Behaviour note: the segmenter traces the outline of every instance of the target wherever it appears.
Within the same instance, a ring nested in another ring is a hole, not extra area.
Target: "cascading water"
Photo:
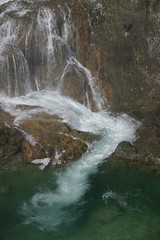
[[[26,224],[32,223],[37,225],[42,229],[53,230],[57,230],[57,227],[62,224],[68,224],[74,220],[76,216],[70,215],[70,207],[79,202],[82,198],[89,187],[89,176],[97,171],[99,164],[103,162],[115,149],[120,142],[125,140],[128,141],[133,141],[135,131],[137,126],[133,120],[125,115],[116,117],[112,117],[106,112],[101,112],[95,113],[83,105],[52,91],[50,92],[43,91],[41,92],[37,92],[29,95],[11,99],[9,98],[4,100],[0,99],[3,107],[16,116],[15,123],[17,125],[26,118],[31,118],[38,113],[43,111],[47,114],[58,114],[67,124],[73,128],[81,131],[94,133],[100,135],[100,140],[94,143],[84,155],[76,162],[69,166],[57,176],[57,189],[52,192],[52,190],[45,192],[37,192],[30,201],[25,203],[22,209],[22,213],[26,216]],[[24,111],[16,110],[16,106],[20,104],[37,107],[34,111],[30,109]]]
[[[89,176],[97,171],[99,164],[103,162],[115,149],[121,141],[132,141],[137,127],[137,123],[125,115],[113,117],[106,111],[102,111],[106,103],[96,83],[96,79],[92,76],[91,72],[80,63],[72,53],[68,44],[69,34],[72,27],[67,25],[71,22],[70,15],[70,9],[67,7],[70,16],[65,15],[65,10],[60,7],[62,26],[58,26],[57,12],[54,8],[39,1],[39,7],[35,6],[32,1],[18,1],[16,4],[11,1],[4,1],[1,5],[3,9],[0,20],[1,47],[0,51],[1,75],[0,84],[2,95],[0,98],[1,107],[15,116],[15,125],[17,125],[26,118],[31,118],[39,112],[43,112],[47,114],[57,114],[71,127],[81,131],[94,133],[100,136],[100,140],[92,144],[84,155],[76,162],[70,165],[57,176],[57,188],[53,191],[37,192],[29,201],[26,201],[21,209],[21,213],[25,216],[27,224],[34,224],[43,229],[52,230],[56,230],[58,226],[72,222],[76,217],[71,214],[71,207],[81,201],[89,187]],[[68,97],[62,95],[65,91],[64,84],[69,73],[71,75],[74,70],[79,81],[82,80],[82,89],[85,89],[83,101],[78,102]],[[90,108],[92,100],[99,112],[92,112]],[[31,106],[27,109],[17,109],[16,106],[21,104]],[[32,106],[37,107],[32,110]],[[25,2],[32,3],[27,5]]]
[[[1,66],[0,71],[1,77],[0,82],[0,86],[4,93],[11,97],[23,95],[33,91],[48,90],[54,90],[56,89],[62,93],[77,100],[83,104],[88,106],[95,105],[97,110],[104,108],[105,102],[102,97],[97,96],[101,94],[100,91],[96,85],[96,80],[89,71],[78,61],[70,48],[70,43],[74,36],[73,32],[75,31],[71,16],[71,10],[66,4],[62,7],[59,5],[56,7],[49,2],[46,5],[46,1],[37,1],[40,3],[37,7],[37,2],[33,3],[32,1],[19,1],[17,2],[7,1],[1,4],[2,12],[0,16],[0,33],[1,37],[0,52],[0,62]]]

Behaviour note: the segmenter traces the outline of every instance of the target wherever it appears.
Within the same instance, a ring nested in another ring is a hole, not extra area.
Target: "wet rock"
[[[107,98],[109,104],[112,110],[117,112],[125,112],[138,119],[142,122],[141,126],[137,132],[137,136],[136,141],[132,144],[125,142],[121,143],[110,158],[115,162],[135,166],[147,166],[151,169],[158,167],[159,163],[160,154],[159,150],[160,146],[159,130],[160,126],[159,116],[160,92],[160,60],[160,45],[159,22],[160,20],[159,15],[160,5],[159,1],[153,0],[141,1],[143,0],[133,1],[122,0],[120,1],[103,1],[101,0],[92,2],[85,0],[85,7],[88,12],[92,31],[90,35],[90,46],[87,53],[88,59],[87,65],[97,78],[99,84],[102,88],[103,95]]]
[[[91,134],[86,133],[82,133],[74,129],[72,129],[66,124],[61,121],[58,117],[54,116],[49,117],[44,115],[39,119],[25,120],[20,126],[23,130],[29,134],[31,134],[34,139],[37,143],[33,147],[28,143],[23,143],[23,158],[29,161],[33,160],[37,158],[42,158],[49,157],[54,161],[58,163],[64,163],[70,161],[75,160],[81,157],[82,155],[88,148],[87,142],[91,142],[98,137]]]
[[[89,68],[91,72],[96,79],[96,84],[101,87],[102,94],[105,96],[112,110],[126,112],[143,121],[141,127],[137,132],[137,140],[132,144],[124,142],[119,145],[116,151],[111,158],[122,163],[140,165],[158,165],[160,161],[159,144],[160,144],[159,133],[160,123],[159,119],[160,89],[160,16],[159,14],[160,4],[158,0],[141,0],[129,1],[125,0],[115,1],[106,1],[100,0],[96,1],[80,0],[82,1],[71,0],[67,0],[67,5],[71,10],[72,30],[72,35],[68,41],[70,48],[78,59],[84,66]],[[37,143],[33,145],[26,141],[24,137],[17,130],[1,125],[0,146],[0,156],[3,157],[16,154],[19,152],[23,153],[23,159],[30,162],[32,158],[47,157],[56,158],[63,162],[77,158],[87,149],[86,139],[91,137],[86,136],[70,128],[66,125],[55,118],[47,119],[42,118],[41,120],[36,119],[33,121],[28,120],[23,122],[21,126],[27,133],[33,135]],[[63,93],[76,99],[80,102],[86,104],[86,92],[87,90],[90,98],[90,91],[86,83],[85,78],[83,73],[77,73],[72,65],[64,77]],[[34,32],[30,35],[31,41],[27,48],[31,49],[32,54],[26,56],[29,65],[32,77],[35,75],[42,80],[45,76],[46,55],[42,49],[41,41],[35,48],[35,37]],[[12,54],[19,54],[19,59],[23,60],[21,52],[25,53],[25,32],[34,19],[30,19],[27,24],[28,17],[23,20],[26,29],[21,29],[19,34],[21,39],[15,49],[10,47],[8,52],[4,52],[13,63]],[[55,16],[59,16],[58,23],[58,30],[60,35],[63,36],[63,19],[58,9]],[[58,64],[59,68],[54,71],[55,77],[62,74],[65,63],[59,60]],[[10,124],[13,119],[0,110],[0,116],[2,120]],[[65,2],[60,0],[58,3],[48,3],[50,9],[59,5],[63,6]],[[10,14],[12,18],[17,17],[15,12]],[[44,87],[45,83],[43,80],[40,89]],[[17,47],[22,50],[17,52]],[[9,75],[4,73],[4,78]],[[61,56],[58,50],[57,56]],[[35,85],[32,90],[36,90]]]
[[[4,122],[0,122],[0,154],[1,158],[4,157],[6,157],[13,156],[21,152],[22,148],[21,149],[23,138],[19,131],[14,127],[10,127],[5,124]]]
[[[22,153],[21,151],[22,156],[22,160],[25,162],[30,162],[35,159],[40,158],[40,159],[45,157],[46,156],[46,152],[43,146],[37,143],[38,144],[33,145],[31,144],[27,141],[23,141],[22,148]]]
[[[14,119],[15,118],[8,113],[3,110],[2,109],[0,105],[0,120],[1,122],[5,122],[5,124],[12,125],[12,123]]]
[[[72,129],[57,116],[49,116],[46,114],[41,113],[37,114],[31,119],[25,120],[16,128],[11,120],[12,118],[8,116],[9,114],[0,111],[0,115],[3,116],[4,121],[9,119],[10,126],[1,121],[0,124],[0,155],[1,159],[10,159],[14,156],[19,158],[25,162],[30,162],[36,159],[50,158],[54,164],[60,164],[75,160],[80,158],[84,152],[88,149],[88,145],[100,137],[93,134],[85,133]],[[27,106],[18,106],[22,111],[28,108]]]
[[[69,66],[64,76],[63,77],[62,84],[62,88],[61,90],[62,94],[63,94],[77,100],[81,103],[85,105],[87,105],[87,101],[86,97],[87,87],[89,87],[87,81],[86,76],[82,73],[78,73],[74,66]]]
[[[137,150],[134,146],[134,145],[129,142],[124,141],[120,143],[116,149],[115,154],[114,152],[113,156],[117,156],[118,157],[132,159],[136,157],[137,155]]]
[[[104,88],[108,90],[103,92],[103,93],[107,98],[112,109],[124,111],[131,113],[136,111],[145,112],[155,110],[155,108],[159,106],[160,98],[159,91],[160,93],[159,76],[160,76],[159,69],[160,64],[159,60],[159,41],[160,37],[158,29],[159,29],[159,17],[158,13],[160,6],[159,1],[150,0],[144,1],[127,1],[121,0],[120,2],[112,1],[104,1],[100,0],[93,3],[89,1],[85,1],[87,10],[88,10],[92,28],[92,46],[96,46],[101,54],[101,60],[98,61],[101,69],[100,73],[98,75],[99,79],[102,80]],[[93,72],[97,68],[94,64],[90,68]]]
[[[139,128],[137,131],[136,135],[136,139],[132,144],[128,142],[123,142],[119,144],[115,152],[111,155],[109,159],[114,163],[122,165],[125,165],[138,167],[144,169],[148,169],[156,171],[159,169],[160,165],[160,120],[159,122],[160,116],[159,111],[157,111],[149,114],[144,118],[143,123]]]

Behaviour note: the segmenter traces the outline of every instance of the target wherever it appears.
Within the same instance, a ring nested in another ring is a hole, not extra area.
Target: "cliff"
[[[80,102],[87,105],[86,91],[92,110],[97,110],[93,100],[90,87],[86,80],[85,67],[90,70],[96,81],[96,85],[100,87],[101,93],[107,101],[106,107],[108,105],[112,112],[124,112],[134,117],[142,122],[141,126],[137,132],[136,141],[128,147],[128,143],[122,143],[111,157],[114,161],[132,165],[132,163],[152,165],[159,165],[160,133],[159,134],[160,120],[159,106],[160,100],[160,12],[160,2],[157,0],[107,0],[78,0],[67,0],[65,6],[63,0],[58,3],[47,2],[50,12],[40,11],[45,20],[45,14],[50,14],[52,8],[54,8],[58,26],[56,30],[60,37],[67,38],[67,42],[70,52],[63,41],[58,42],[60,38],[55,40],[57,51],[55,54],[57,61],[52,72],[47,72],[55,62],[45,52],[45,34],[35,47],[34,39],[40,36],[42,29],[30,23],[34,20],[37,9],[33,7],[26,15],[23,21],[17,17],[16,12],[10,13],[9,17],[17,18],[20,23],[25,23],[25,27],[28,32],[27,39],[24,33],[25,29],[21,28],[18,36],[19,40],[16,48],[5,50],[4,55],[7,54],[8,62],[13,65],[17,53],[18,63],[26,57],[29,64],[30,72],[33,90],[35,91],[37,86],[37,82],[33,83],[33,79],[40,79],[39,88],[42,89],[45,85],[43,78],[48,74],[52,81],[53,75],[57,82],[52,83],[54,86],[58,84],[58,76],[60,73],[63,77],[61,92],[66,95],[74,98]],[[37,120],[33,123],[29,122],[25,122],[23,126],[25,130],[29,132],[33,124],[36,128],[34,132],[39,138],[39,130],[45,133],[50,131],[41,126],[47,124],[52,132],[53,128],[53,120],[57,127],[57,122],[54,117],[51,122],[47,119]],[[70,64],[65,72],[66,58],[72,51],[78,60],[84,65],[78,69],[75,62]],[[71,22],[69,31],[70,35],[65,37],[65,19]],[[12,75],[3,74],[0,80],[0,84],[3,84],[2,80],[7,76],[9,82]],[[87,149],[86,145],[82,145],[83,151]],[[29,77],[28,70],[26,66],[27,77]],[[30,15],[32,11],[35,13],[32,17]],[[56,132],[58,141],[61,141]],[[35,28],[38,33],[34,35]],[[65,134],[68,134],[68,130],[65,130]],[[1,9],[5,9],[5,4]],[[49,25],[47,30],[49,35]],[[21,144],[27,148],[26,144]],[[56,152],[52,148],[51,152]],[[15,70],[16,69],[12,69],[12,74]],[[45,21],[41,23],[45,25]],[[15,80],[19,83],[19,79]]]
[[[160,124],[160,63],[160,2],[155,0],[135,0],[131,1],[125,0],[111,0],[87,1],[81,1],[81,7],[89,18],[90,36],[83,41],[85,32],[87,33],[86,24],[82,25],[81,30],[81,36],[78,30],[79,42],[88,42],[88,46],[80,56],[83,64],[87,66],[97,78],[102,88],[104,94],[112,111],[119,112],[124,112],[136,118],[142,122],[141,126],[137,132],[136,141],[128,148],[128,143],[122,143],[111,157],[112,161],[128,165],[149,166],[149,168],[157,169],[160,157],[160,131],[159,133]],[[77,15],[77,10],[73,8],[74,14]]]

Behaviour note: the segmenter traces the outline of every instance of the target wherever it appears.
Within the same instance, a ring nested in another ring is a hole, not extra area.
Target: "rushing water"
[[[73,49],[78,48],[75,38],[75,27],[71,15],[71,10],[66,3],[62,6],[55,1],[39,1],[2,1],[0,7],[1,12],[0,17],[0,34],[1,38],[0,45],[0,72],[1,76],[0,81],[0,85],[1,91],[11,97],[24,95],[34,91],[49,90],[57,90],[62,93],[77,100],[88,107],[93,106],[97,109],[102,109],[106,104],[100,88],[97,84],[96,78],[91,74],[90,70],[83,66],[76,57],[76,53],[73,52]]]
[[[22,173],[28,179],[29,169],[17,170],[21,176],[19,180],[22,184],[17,183],[18,179],[14,180],[15,184],[13,188],[19,185],[17,190],[21,192],[21,188],[27,188],[20,198],[18,193],[11,193],[9,189],[2,186],[1,190],[3,199],[11,194],[17,194],[16,199],[12,201],[15,204],[13,216],[14,221],[7,226],[3,226],[1,232],[7,239],[11,237],[16,239],[25,230],[27,235],[31,231],[29,238],[33,239],[33,233],[37,239],[41,231],[50,239],[52,235],[64,233],[60,237],[64,237],[66,233],[72,229],[77,228],[77,222],[79,222],[84,211],[88,212],[86,205],[88,201],[87,195],[93,187],[94,183],[91,181],[91,177],[96,175],[100,166],[105,160],[115,149],[122,140],[133,141],[135,132],[138,126],[137,122],[126,115],[111,116],[109,112],[105,111],[93,112],[83,105],[69,98],[65,97],[54,91],[39,91],[23,96],[11,98],[4,96],[0,96],[1,107],[11,114],[15,116],[14,124],[18,127],[21,121],[27,118],[32,118],[38,113],[44,113],[49,115],[56,114],[60,116],[67,124],[73,128],[81,131],[94,133],[99,135],[99,139],[89,146],[88,151],[77,161],[61,169],[54,173],[53,165],[50,168],[48,177],[45,172],[42,180],[40,180],[36,171],[31,168],[30,171],[29,181],[33,181],[33,185],[27,186],[27,182],[23,182]],[[109,198],[117,199],[117,193],[110,191],[101,196],[104,202]],[[7,211],[11,211],[7,202],[7,206],[2,215],[6,218]],[[17,108],[17,105],[31,106],[25,109]],[[121,200],[115,200],[123,203],[123,196]],[[39,178],[35,180],[35,173]],[[11,175],[15,176],[16,170]],[[13,199],[11,195],[8,200]],[[12,236],[12,231],[16,236]],[[4,172],[2,172],[2,181]],[[34,144],[34,140],[30,141]],[[10,174],[9,170],[6,174]],[[97,198],[95,193],[95,198]]]
[[[57,227],[68,224],[74,220],[74,218],[70,217],[70,208],[81,200],[89,188],[89,176],[96,173],[99,165],[102,162],[114,151],[118,144],[120,142],[124,140],[132,141],[134,139],[134,135],[137,125],[132,119],[124,115],[113,117],[107,112],[100,112],[96,113],[84,106],[55,92],[49,92],[43,91],[41,92],[36,92],[25,96],[13,98],[1,98],[1,104],[4,109],[14,115],[15,115],[15,119],[14,123],[17,125],[26,118],[31,118],[40,111],[50,114],[57,114],[69,125],[73,128],[81,131],[94,133],[100,135],[100,140],[92,144],[87,152],[77,162],[70,165],[63,171],[58,174],[56,182],[57,186],[56,190],[52,191],[52,189],[44,192],[38,192],[28,201],[23,204],[22,213],[26,218],[26,224],[35,224],[42,229],[51,230],[57,230]],[[20,109],[16,110],[16,106],[20,104],[37,107],[35,109],[21,110]]]
[[[51,165],[43,171],[34,166],[16,166],[15,163],[1,164],[0,173],[0,239],[7,240],[21,239],[28,240],[41,239],[45,240],[62,239],[68,240],[89,239],[93,240],[128,239],[159,239],[160,233],[158,228],[159,216],[159,211],[158,207],[160,190],[158,180],[160,179],[150,176],[144,181],[146,175],[124,169],[117,169],[105,163],[107,159],[121,141],[134,141],[135,132],[139,124],[135,120],[124,114],[113,116],[106,109],[106,102],[97,83],[95,78],[87,68],[81,64],[72,51],[75,46],[71,47],[73,40],[74,26],[71,16],[71,10],[65,3],[63,7],[54,1],[14,1],[0,0],[0,31],[1,38],[0,47],[0,71],[1,75],[0,82],[1,91],[0,98],[0,106],[15,117],[14,124],[18,129],[22,121],[42,113],[50,115],[57,114],[72,128],[85,132],[97,134],[100,139],[89,145],[88,151],[77,161],[66,166],[57,168]],[[82,94],[81,98],[71,96],[70,92],[65,89],[68,74],[75,74],[71,86],[75,81]],[[26,134],[26,138],[32,144],[36,143],[34,139]],[[92,112],[92,105],[96,108],[97,112]],[[21,109],[19,105],[30,106]]]
[[[11,98],[4,96],[0,97],[1,107],[6,111],[15,116],[14,124],[18,127],[20,122],[27,118],[33,118],[37,113],[54,114],[58,114],[67,124],[73,128],[81,131],[94,133],[99,135],[99,139],[89,146],[88,151],[77,161],[57,170],[52,166],[42,174],[32,167],[10,170],[4,168],[1,172],[2,190],[2,206],[4,205],[4,211],[2,207],[2,216],[4,223],[1,218],[1,233],[4,239],[21,239],[24,233],[23,239],[32,239],[36,238],[43,239],[80,239],[81,236],[87,239],[94,227],[97,227],[94,221],[103,222],[105,217],[103,210],[110,215],[106,218],[116,218],[121,212],[121,210],[128,208],[125,197],[113,189],[98,191],[104,187],[105,181],[96,190],[96,185],[100,183],[99,179],[92,181],[96,178],[100,166],[105,160],[115,149],[122,140],[133,141],[135,132],[138,126],[137,122],[126,115],[111,116],[109,112],[105,111],[93,112],[83,105],[69,98],[62,96],[56,91],[39,91],[23,96]],[[31,106],[25,109],[17,108],[17,105]],[[116,202],[115,206],[108,206],[107,201]],[[96,239],[93,232],[91,239]],[[102,235],[105,240],[105,231]],[[91,213],[91,218],[87,215]],[[87,223],[83,226],[83,221]],[[85,226],[84,237],[83,230]],[[34,144],[34,140],[30,141]],[[98,207],[102,205],[102,209]],[[94,209],[94,203],[96,210]]]

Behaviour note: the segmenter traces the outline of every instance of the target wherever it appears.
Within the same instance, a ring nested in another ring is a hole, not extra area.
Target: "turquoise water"
[[[24,203],[28,202],[37,191],[43,193],[56,189],[56,182],[57,174],[61,173],[61,168],[48,167],[43,172],[34,166],[29,165],[25,166],[17,167],[2,165],[0,172],[0,239],[9,240],[17,240],[21,239],[28,240],[32,240],[37,239],[42,240],[81,240],[79,239],[88,240],[126,240],[148,240],[152,239],[156,240],[160,240],[160,176],[142,172],[126,168],[114,167],[107,163],[105,163],[99,167],[98,173],[91,175],[88,182],[90,186],[89,189],[81,199],[77,202],[68,207],[67,211],[64,211],[67,221],[60,225],[55,229],[44,229],[33,222],[29,223],[26,216],[23,211]]]
[[[2,239],[49,239],[81,239],[79,238],[93,239],[102,238],[101,233],[106,239],[107,233],[110,229],[106,231],[108,223],[119,216],[121,208],[127,207],[121,194],[110,189],[103,189],[104,184],[101,179],[104,176],[100,174],[100,179],[96,179],[100,166],[104,161],[116,148],[121,141],[133,141],[137,127],[140,126],[138,122],[124,114],[113,116],[107,111],[92,112],[91,110],[81,104],[58,93],[53,91],[34,92],[26,96],[11,98],[4,97],[0,98],[1,103],[4,109],[8,111],[10,114],[15,116],[14,124],[18,126],[20,122],[27,118],[32,118],[38,113],[43,113],[51,115],[57,114],[71,127],[80,131],[93,133],[98,135],[100,139],[88,145],[88,149],[79,160],[70,164],[63,168],[55,169],[53,166],[41,172],[38,167],[28,166],[19,168],[1,168],[1,187],[0,189],[2,197],[0,205],[2,206],[1,213],[1,231]],[[15,107],[19,105],[29,105],[28,109],[20,110]],[[30,136],[26,134],[26,138],[34,145],[34,139]],[[98,183],[101,183],[97,188],[93,187]],[[116,204],[110,207],[110,201]],[[36,109],[31,107],[36,105]],[[103,215],[104,211],[108,214]],[[97,229],[96,234],[93,232]],[[107,225],[103,223],[107,221]],[[103,216],[102,220],[100,216]]]

